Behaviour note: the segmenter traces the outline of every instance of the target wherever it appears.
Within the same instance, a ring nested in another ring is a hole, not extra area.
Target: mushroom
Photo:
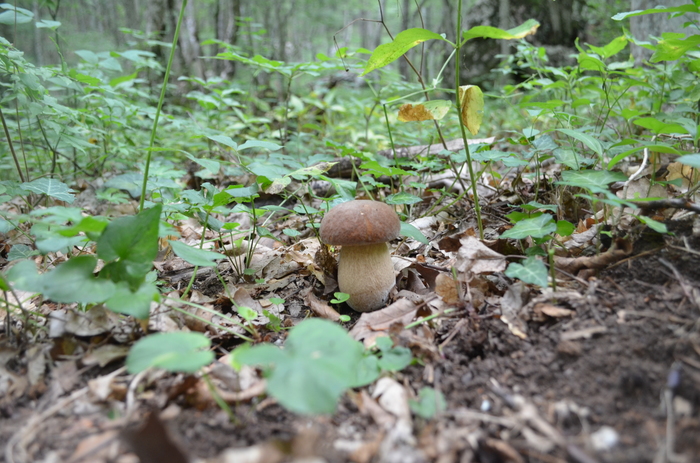
[[[392,208],[384,203],[366,200],[353,200],[341,204],[331,209],[322,220],[320,227],[320,238],[325,244],[342,246],[338,266],[338,283],[340,291],[351,295],[347,303],[355,310],[361,312],[373,311],[380,308],[385,304],[390,291],[395,283],[394,270],[387,242],[397,237],[400,231],[400,220]]]

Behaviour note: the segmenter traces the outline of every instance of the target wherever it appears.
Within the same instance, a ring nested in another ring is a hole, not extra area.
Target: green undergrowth
[[[685,6],[617,14],[615,21],[642,14],[685,14],[689,23],[686,33],[667,33],[640,45],[653,50],[653,57],[643,66],[635,64],[628,48],[635,41],[626,30],[607,44],[578,43],[570,66],[550,66],[546,50],[527,41],[539,28],[532,19],[508,31],[484,26],[452,31],[405,30],[374,50],[340,48],[335,56],[320,54],[310,63],[287,63],[247,54],[231,44],[211,59],[236,61],[247,76],[265,74],[273,85],[257,88],[248,80],[165,75],[170,66],[158,61],[145,42],[123,51],[99,52],[73,50],[79,63],[38,67],[27,61],[21,50],[0,37],[0,87],[4,141],[0,146],[0,232],[6,237],[5,256],[9,263],[0,280],[3,292],[22,291],[85,310],[100,303],[117,313],[145,321],[152,303],[161,302],[163,290],[152,265],[164,245],[193,266],[210,267],[227,258],[238,281],[250,281],[254,247],[263,237],[291,244],[306,232],[314,234],[324,213],[336,203],[361,196],[393,204],[402,219],[401,235],[427,243],[427,239],[408,222],[468,204],[474,207],[476,232],[483,236],[484,226],[475,179],[481,179],[509,202],[508,226],[498,238],[513,240],[527,258],[511,264],[505,274],[542,288],[555,283],[546,266],[583,217],[570,213],[565,197],[590,214],[603,210],[599,223],[614,218],[616,209],[655,197],[619,197],[610,186],[634,180],[634,171],[644,162],[653,173],[667,160],[688,167],[675,180],[651,177],[650,182],[691,200],[698,192],[700,69],[699,11],[697,2]],[[344,390],[369,384],[381,375],[400,370],[411,362],[410,353],[385,338],[371,352],[349,337],[343,328],[325,321],[306,320],[289,331],[284,349],[265,344],[238,348],[233,364],[259,366],[268,378],[268,392],[286,407],[301,413],[330,413]],[[400,79],[391,64],[422,42],[431,41],[454,52],[445,64],[460,69],[460,48],[471,39],[511,40],[518,49],[493,74],[507,76],[509,84],[486,92],[465,82],[444,82],[440,76],[426,83],[417,65],[411,83]],[[195,332],[148,335],[134,345],[126,364],[132,374],[153,367],[193,373],[213,359],[208,338]],[[217,243],[232,242],[238,258],[205,249],[205,238],[195,247],[182,243],[174,223],[194,218],[216,236]],[[117,206],[140,200],[139,209],[124,217],[90,215],[73,204],[88,182],[99,200]],[[402,158],[394,148],[490,137],[465,149]],[[427,418],[441,411],[444,400],[428,388],[411,404],[416,413]],[[336,161],[351,159],[352,178],[338,178],[329,174]],[[6,296],[7,314],[27,321],[34,315]],[[451,172],[453,188],[428,186],[433,175]],[[305,218],[303,229],[285,228],[279,233],[274,226],[299,215]],[[318,197],[311,184],[327,181],[333,194]],[[258,340],[255,326],[242,322],[246,335],[235,334],[248,341]],[[639,214],[639,221],[663,233],[665,224]],[[249,216],[251,226],[224,220],[234,212]],[[59,22],[38,22],[32,24],[47,32],[61,27]],[[3,9],[31,18],[32,13],[3,3]],[[193,171],[201,183],[188,189],[185,180]],[[279,196],[276,205],[260,205],[261,197]],[[331,80],[353,75],[345,84],[330,85]],[[24,323],[26,331],[39,330],[34,324]],[[388,157],[377,153],[382,149],[392,150]]]

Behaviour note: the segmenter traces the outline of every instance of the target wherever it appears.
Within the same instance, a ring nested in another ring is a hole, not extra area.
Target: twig
[[[700,205],[689,201],[687,199],[679,198],[673,198],[669,199],[648,201],[629,201],[633,204],[643,210],[653,210],[667,208],[672,208],[688,210],[696,213],[700,213]]]

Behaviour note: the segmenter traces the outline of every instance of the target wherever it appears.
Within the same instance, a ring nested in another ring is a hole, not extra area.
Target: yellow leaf
[[[459,95],[463,125],[474,135],[476,135],[482,122],[484,103],[482,90],[477,86],[475,85],[465,85],[459,87]]]
[[[399,121],[404,122],[416,121],[435,120],[440,120],[446,115],[450,107],[450,102],[443,100],[435,100],[419,104],[405,104],[400,107],[398,115]]]

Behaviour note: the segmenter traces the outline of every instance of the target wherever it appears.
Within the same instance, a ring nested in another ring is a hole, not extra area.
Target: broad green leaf
[[[412,28],[401,32],[396,36],[392,42],[378,46],[374,51],[369,59],[361,76],[363,76],[376,69],[386,66],[400,57],[410,49],[421,43],[431,39],[446,40],[443,36],[428,30],[420,28]]]
[[[631,17],[644,15],[658,13],[685,13],[689,12],[694,13],[700,13],[700,8],[696,5],[690,3],[685,5],[671,7],[659,6],[644,10],[637,10],[619,13],[613,16],[612,19],[619,21],[628,17]]]
[[[700,169],[700,152],[695,154],[690,154],[682,156],[676,159],[676,161],[688,166],[698,169]]]
[[[530,201],[530,202],[521,206],[524,210],[528,211],[532,211],[540,209],[544,210],[548,210],[556,213],[557,209],[557,205],[548,205],[540,203],[536,201]]]
[[[158,231],[162,205],[160,204],[148,209],[146,209],[134,216],[121,217],[114,220],[107,226],[97,242],[97,256],[106,261],[112,261],[118,258],[138,262],[150,264],[156,258],[158,251]]]
[[[413,359],[410,349],[402,346],[397,346],[386,350],[382,350],[381,356],[377,365],[384,371],[400,371],[410,365]]]
[[[678,150],[673,147],[669,145],[661,144],[644,144],[644,145],[635,147],[629,150],[623,152],[616,155],[609,161],[608,165],[608,169],[612,169],[615,165],[628,156],[637,152],[644,150],[645,148],[653,152],[668,153],[678,155],[682,154]]]
[[[364,360],[364,349],[361,343],[353,340],[346,331],[334,323],[321,319],[307,319],[291,329],[283,350],[264,344],[246,349],[235,357],[240,364],[261,365],[267,368],[268,393],[274,397],[286,408],[295,412],[305,414],[333,414],[338,399],[343,392],[357,383],[359,369]]]
[[[508,30],[504,30],[490,26],[476,26],[464,32],[462,37],[464,41],[476,38],[507,39],[505,40],[519,39],[535,33],[540,25],[536,20],[530,19],[519,26]]]
[[[656,134],[671,134],[675,133],[686,134],[689,132],[681,125],[676,123],[667,123],[659,120],[653,117],[643,117],[645,118],[640,118],[633,121],[634,124],[650,130]]]
[[[43,178],[21,184],[21,187],[27,190],[35,192],[35,193],[44,194],[68,203],[72,203],[75,198],[73,193],[67,185],[59,180],[47,178]]]
[[[32,11],[22,8],[20,8],[8,3],[2,3],[0,7],[7,10],[0,14],[0,24],[13,26],[15,24],[24,24],[29,22],[33,19],[34,15]]]
[[[417,400],[411,399],[409,401],[410,410],[417,415],[425,419],[430,419],[443,412],[448,408],[443,393],[430,387],[423,387],[418,394]]]
[[[556,129],[561,133],[565,134],[580,141],[599,156],[603,156],[603,146],[599,140],[585,133],[576,130],[568,129]]]
[[[128,75],[122,76],[111,79],[109,83],[111,87],[115,87],[122,83],[132,81],[138,77],[138,71]]]
[[[655,220],[649,217],[643,216],[637,216],[640,222],[648,226],[656,232],[664,234],[669,233],[667,226],[663,223]]]
[[[7,255],[7,260],[12,261],[22,259],[28,259],[33,256],[39,254],[39,252],[31,247],[27,245],[23,244],[14,244],[11,248]]]
[[[532,256],[522,261],[522,264],[513,262],[508,267],[505,273],[505,275],[511,278],[516,278],[528,284],[534,284],[545,288],[548,284],[548,272],[546,266],[540,260],[533,256]]]
[[[220,163],[215,160],[198,158],[188,153],[184,154],[191,160],[203,167],[212,174],[218,174],[220,167]]]
[[[238,150],[242,150],[250,148],[260,148],[268,150],[273,152],[278,150],[282,148],[282,146],[278,144],[270,142],[255,140],[249,140],[244,143],[238,147]]]
[[[75,236],[82,232],[87,234],[89,236],[96,236],[104,231],[109,222],[104,218],[98,218],[90,216],[84,217],[77,223],[71,227],[58,231],[59,234],[66,237],[70,237]]]
[[[410,175],[410,173],[402,169],[394,167],[387,167],[383,166],[376,161],[368,161],[360,165],[360,169],[366,169],[370,173],[376,176],[383,175],[389,176],[404,175]]]
[[[146,336],[135,343],[132,347],[126,359],[127,371],[131,374],[139,373],[151,367],[160,368],[174,372],[194,373],[214,360],[214,353],[208,350],[212,342],[201,333],[175,331],[177,332],[159,333]]]
[[[626,181],[627,177],[623,173],[604,170],[583,170],[579,171],[562,171],[562,180],[554,183],[558,184],[574,186],[586,189],[593,189],[602,190],[606,188],[609,184],[620,181]]]
[[[557,227],[551,215],[547,214],[543,214],[531,219],[525,219],[517,222],[514,227],[504,232],[501,236],[501,238],[523,239],[529,237],[540,238],[550,234],[556,231]]]
[[[132,291],[129,285],[125,282],[121,282],[116,285],[116,289],[113,295],[105,301],[105,305],[111,310],[115,312],[133,316],[138,319],[145,320],[149,318],[151,302],[157,301],[159,296],[159,292],[156,286],[151,283],[144,282],[138,287],[136,291]]]
[[[609,43],[603,47],[598,47],[590,45],[589,44],[589,48],[600,56],[601,58],[606,59],[615,55],[621,51],[625,48],[628,42],[628,38],[624,35],[618,37],[614,39]]]
[[[239,149],[238,148],[238,144],[231,139],[232,138],[224,135],[208,135],[207,138],[208,138],[215,142],[220,143],[229,147],[235,150]]]
[[[570,236],[575,231],[575,227],[572,223],[565,220],[560,220],[556,222],[557,226],[556,233],[561,236]]]
[[[59,265],[55,269],[43,274],[38,274],[35,264],[31,261],[21,261],[8,272],[8,278],[17,288],[25,291],[41,293],[48,299],[58,302],[69,303],[73,302],[84,303],[94,303],[103,302],[113,295],[115,291],[115,285],[112,281],[95,277],[94,273],[97,262],[96,257],[87,255],[74,257]]]
[[[179,241],[168,241],[176,255],[193,265],[204,267],[217,265],[215,261],[222,259],[226,256],[216,252],[195,248],[187,245]]]
[[[401,192],[387,196],[385,202],[388,204],[393,205],[414,204],[418,203],[422,201],[422,199],[412,194],[405,192]]]
[[[419,229],[412,225],[401,221],[400,232],[401,236],[406,236],[414,239],[424,244],[428,244],[429,240],[425,237]]]

